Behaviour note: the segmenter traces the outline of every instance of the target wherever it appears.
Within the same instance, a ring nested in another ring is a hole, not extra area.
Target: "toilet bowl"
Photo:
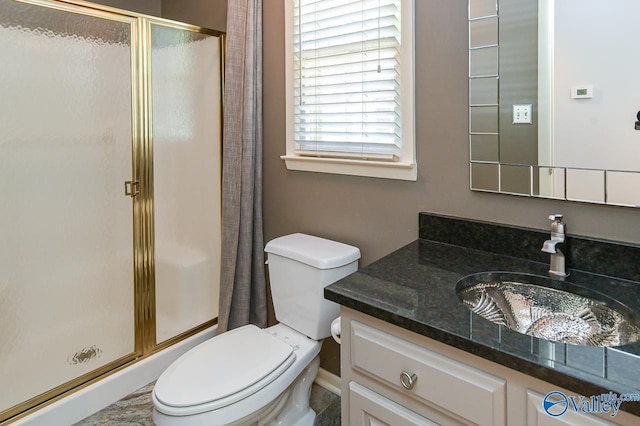
[[[355,271],[360,254],[357,248],[340,243],[303,234],[293,234],[271,240],[264,249],[268,253],[269,274],[276,317],[281,323],[265,329],[247,325],[219,335],[193,348],[178,359],[160,376],[153,390],[154,420],[159,426],[194,425],[263,425],[312,426],[316,415],[308,405],[311,386],[318,372],[321,340],[330,335],[330,323],[339,313],[339,306],[323,298],[324,287]]]
[[[299,410],[312,417],[310,422],[298,424],[313,424],[314,412],[309,413],[308,398],[300,389],[294,395],[289,388],[302,387],[310,389],[318,368],[318,359],[321,343],[310,339],[282,324],[265,329],[249,325],[230,331],[200,344],[174,362],[158,380],[151,397],[155,408],[154,420],[159,426],[170,425],[227,425],[256,423],[259,417],[266,424],[277,417],[286,418],[286,412],[276,409],[279,404],[295,403]],[[274,421],[273,424],[296,424],[292,423]]]

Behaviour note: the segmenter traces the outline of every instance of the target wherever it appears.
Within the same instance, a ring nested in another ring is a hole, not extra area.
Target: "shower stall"
[[[220,32],[77,1],[35,0],[0,0],[0,423],[18,417],[125,366],[130,365],[216,323],[218,310],[221,210],[220,204],[222,85],[224,35]]]

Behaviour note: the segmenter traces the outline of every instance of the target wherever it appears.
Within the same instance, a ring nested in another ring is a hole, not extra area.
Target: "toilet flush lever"
[[[139,187],[140,183],[140,182],[136,180],[137,181],[126,181],[124,182],[125,194],[126,196],[135,197],[140,193]]]

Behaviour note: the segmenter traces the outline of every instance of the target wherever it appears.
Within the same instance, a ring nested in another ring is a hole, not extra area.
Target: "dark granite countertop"
[[[342,305],[369,315],[574,392],[587,396],[611,392],[640,394],[640,343],[608,348],[556,343],[521,334],[492,323],[473,313],[459,301],[455,291],[456,281],[469,274],[491,271],[506,271],[547,276],[548,264],[425,239],[419,239],[326,288],[324,297]],[[640,284],[635,281],[569,269],[570,275],[565,281],[597,291],[622,302],[635,312],[640,312]],[[640,402],[624,402],[620,409],[640,416]]]

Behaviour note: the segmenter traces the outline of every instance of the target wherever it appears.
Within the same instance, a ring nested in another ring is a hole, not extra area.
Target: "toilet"
[[[330,322],[339,315],[339,305],[324,299],[323,295],[324,287],[356,271],[360,252],[358,248],[318,237],[298,233],[276,238],[265,246],[275,315],[280,324],[264,329],[248,325],[226,332],[200,344],[179,357],[157,380],[152,395],[154,409],[153,418],[157,425],[261,425],[312,426],[316,415],[309,406],[311,386],[318,372],[321,340],[331,335]]]

